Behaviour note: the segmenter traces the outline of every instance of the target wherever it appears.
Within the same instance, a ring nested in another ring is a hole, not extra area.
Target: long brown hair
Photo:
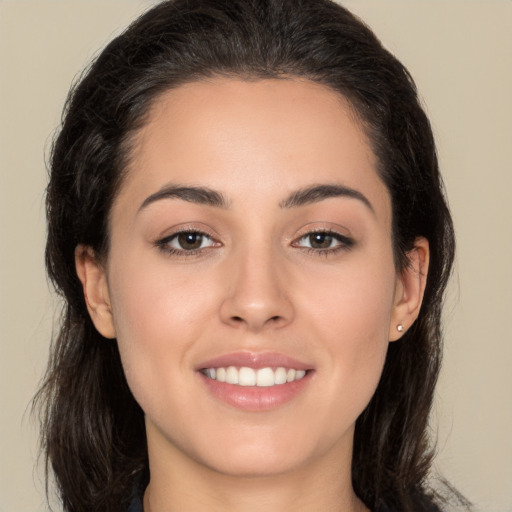
[[[398,511],[442,510],[441,500],[426,484],[432,459],[428,420],[441,358],[441,312],[443,296],[454,256],[453,228],[443,191],[431,128],[417,97],[414,83],[404,66],[382,46],[370,29],[348,11],[330,0],[170,0],[153,7],[106,47],[71,92],[67,100],[61,128],[53,146],[46,203],[48,223],[46,262],[48,274],[65,302],[60,330],[53,343],[46,378],[36,400],[41,407],[43,449],[48,470],[52,469],[65,512],[91,511],[124,512],[134,490],[143,489],[149,478],[143,413],[127,386],[116,343],[102,338],[91,323],[74,265],[74,249],[79,243],[91,246],[100,256],[109,252],[108,214],[123,177],[133,134],[143,125],[150,106],[162,92],[184,83],[212,76],[233,76],[252,79],[296,76],[322,83],[348,98],[363,123],[378,160],[378,171],[391,194],[393,213],[393,244],[397,270],[402,269],[417,236],[429,239],[431,258],[424,300],[418,319],[399,342],[390,345],[381,381],[369,405],[357,421],[352,469],[354,490],[371,510],[384,505]]]

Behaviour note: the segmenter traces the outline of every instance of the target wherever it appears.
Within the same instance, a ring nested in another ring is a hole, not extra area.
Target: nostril
[[[268,320],[264,323],[275,323],[281,320],[282,317],[280,315],[276,315],[266,319]],[[233,316],[232,315],[231,320],[236,323],[246,323],[246,321],[243,317],[239,316]]]

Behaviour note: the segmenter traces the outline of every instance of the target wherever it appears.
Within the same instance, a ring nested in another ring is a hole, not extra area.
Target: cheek
[[[304,295],[304,308],[308,308],[311,325],[306,329],[312,329],[320,341],[317,350],[325,355],[328,379],[325,383],[325,401],[330,397],[336,397],[338,408],[334,418],[344,422],[347,418],[343,416],[342,411],[351,411],[349,420],[354,421],[370,400],[379,382],[387,351],[389,327],[393,306],[395,283],[395,274],[392,260],[385,264],[355,266],[340,273],[333,279],[318,280],[314,291]]]
[[[174,372],[177,378],[187,378],[187,356],[196,341],[208,327],[206,319],[212,318],[214,286],[186,272],[171,272],[165,261],[154,264],[144,264],[142,259],[135,257],[133,264],[125,260],[122,265],[117,265],[110,279],[111,299],[118,344],[126,377],[132,391],[139,402],[149,406],[158,399],[158,393],[146,393],[146,390],[165,389],[170,371]]]
[[[129,338],[145,334],[144,338],[138,341],[146,344],[150,344],[162,337],[172,337],[178,339],[186,335],[186,330],[198,327],[198,317],[211,307],[212,285],[199,276],[197,271],[187,268],[177,271],[162,257],[146,258],[135,256],[117,267],[111,276],[110,284],[116,329],[119,337]]]
[[[309,317],[317,323],[319,327],[329,332],[329,338],[363,349],[375,344],[387,343],[389,325],[393,308],[396,280],[396,275],[391,258],[372,258],[370,262],[356,261],[354,265],[340,266],[340,271],[322,275],[316,275],[311,287],[304,283],[303,308],[309,310]]]

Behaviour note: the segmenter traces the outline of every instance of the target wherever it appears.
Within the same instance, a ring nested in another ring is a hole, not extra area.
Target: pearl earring
[[[403,332],[404,328],[402,324],[398,324],[397,327],[397,331],[399,332]]]

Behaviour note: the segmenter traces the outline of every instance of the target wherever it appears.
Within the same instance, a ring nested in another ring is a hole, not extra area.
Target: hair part
[[[147,120],[149,110],[163,92],[189,82],[220,76],[247,80],[300,78],[326,85],[348,99],[362,123],[378,161],[378,173],[390,192],[393,215],[393,245],[397,269],[403,269],[417,237],[425,237],[430,243],[430,263],[425,294],[419,317],[400,342],[391,344],[378,390],[356,424],[352,471],[355,492],[371,510],[383,504],[400,511],[440,510],[441,500],[426,485],[432,459],[428,420],[441,359],[441,305],[454,254],[453,227],[444,195],[431,127],[418,99],[414,83],[404,66],[383,47],[369,28],[347,10],[329,0],[169,0],[149,10],[103,50],[68,96],[60,132],[52,148],[49,184],[46,197],[48,228],[46,263],[48,274],[66,304],[59,333],[52,345],[50,361],[44,383],[36,399],[42,406],[42,436],[47,468],[52,468],[65,511],[124,511],[134,486],[146,486],[149,475],[143,413],[126,384],[116,343],[102,337],[94,327],[87,312],[81,285],[75,272],[74,253],[78,244],[90,246],[100,258],[108,253],[109,213],[127,169],[135,135]]]

